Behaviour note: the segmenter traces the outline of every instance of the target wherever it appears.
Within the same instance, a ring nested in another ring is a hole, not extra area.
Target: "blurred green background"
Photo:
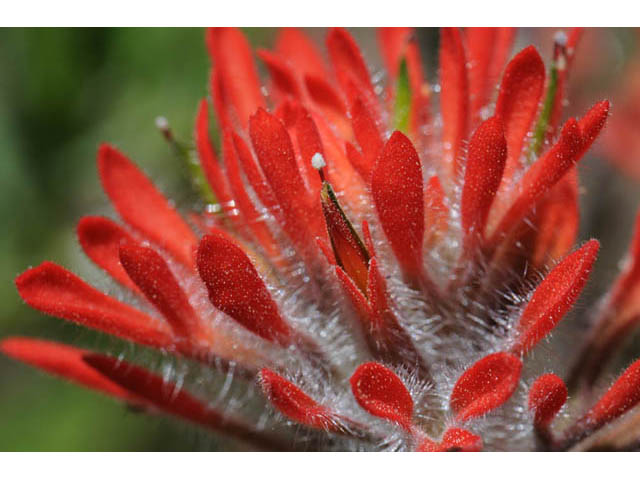
[[[82,215],[111,212],[99,185],[94,156],[100,142],[107,141],[116,145],[142,166],[163,191],[180,203],[194,200],[183,167],[172,154],[153,123],[158,114],[167,117],[178,139],[190,141],[197,102],[207,93],[208,62],[202,29],[118,29],[0,29],[0,282],[0,338],[10,335],[26,335],[47,338],[89,347],[104,344],[104,339],[95,333],[43,315],[25,306],[17,295],[13,282],[16,275],[46,259],[65,265],[99,288],[110,289],[108,282],[87,262],[75,240],[75,224]],[[0,451],[43,450],[184,450],[225,448],[209,436],[174,422],[133,413],[107,398],[55,379],[0,356]],[[623,179],[602,161],[592,160],[585,162],[592,181],[586,183],[587,188],[600,188],[599,200],[617,197],[617,228],[611,229],[611,209],[600,208],[599,216],[585,221],[581,238],[593,236],[626,246],[638,197],[637,184]],[[423,51],[430,76],[435,72],[437,31],[420,31],[421,42],[432,47]],[[623,249],[614,248],[609,259],[598,264],[608,282]],[[268,43],[274,32],[269,29],[248,29],[252,43]],[[617,179],[605,185],[595,185],[603,171]],[[520,43],[552,36],[526,32]],[[588,94],[589,104],[602,97],[599,85]],[[616,78],[621,69],[606,69],[609,78]]]
[[[83,214],[109,212],[107,201],[100,188],[95,165],[95,153],[100,141],[112,142],[136,160],[158,182],[161,189],[179,201],[189,194],[189,185],[181,167],[154,126],[154,118],[159,115],[167,117],[179,139],[190,140],[197,101],[207,94],[208,61],[202,29],[0,29],[0,337],[27,334],[91,347],[100,341],[95,333],[40,314],[22,303],[12,282],[17,274],[48,259],[69,267],[101,288],[108,287],[84,257],[75,240],[75,223]],[[210,439],[167,420],[152,418],[130,412],[111,400],[47,376],[0,356],[0,450],[172,450],[214,448]],[[249,31],[253,41],[269,34],[267,30]]]

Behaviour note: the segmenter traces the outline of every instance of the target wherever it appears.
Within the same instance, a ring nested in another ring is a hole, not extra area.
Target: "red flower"
[[[269,449],[390,449],[430,451],[476,451],[482,449],[560,449],[600,447],[598,433],[640,402],[639,363],[632,365],[603,397],[584,412],[569,411],[580,419],[559,432],[551,426],[568,393],[560,377],[546,373],[532,384],[527,411],[522,390],[534,377],[524,368],[532,352],[570,310],[585,286],[600,245],[593,239],[569,254],[577,234],[578,213],[576,164],[596,139],[608,116],[608,101],[598,103],[582,117],[559,125],[564,90],[579,31],[557,39],[548,79],[542,57],[530,45],[507,62],[514,34],[513,29],[442,28],[440,46],[440,96],[426,83],[414,31],[403,28],[379,30],[380,47],[387,73],[385,89],[374,82],[357,44],[344,28],[327,31],[328,64],[301,30],[281,30],[274,51],[257,51],[271,76],[265,88],[261,85],[247,41],[238,29],[210,29],[205,40],[213,62],[211,82],[212,103],[221,132],[221,160],[209,137],[209,102],[203,98],[196,117],[195,138],[199,166],[216,201],[206,212],[190,212],[188,222],[125,155],[107,144],[98,149],[98,169],[103,186],[125,226],[101,217],[83,217],[78,226],[79,241],[86,254],[126,290],[136,307],[108,297],[61,267],[47,262],[20,275],[15,282],[24,301],[38,310],[158,350],[173,358],[187,374],[175,381],[113,357],[39,340],[11,337],[0,344],[5,354],[147,410],[165,412],[230,435],[253,447]],[[640,285],[637,231],[631,250],[631,259],[602,305],[592,336],[570,378],[571,393],[588,401],[609,354],[640,318],[640,306],[632,294]],[[258,399],[274,407],[259,418]],[[227,401],[245,395],[247,402]],[[496,99],[492,93],[501,75]]]

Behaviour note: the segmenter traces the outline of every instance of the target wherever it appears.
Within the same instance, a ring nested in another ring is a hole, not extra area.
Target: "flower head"
[[[270,74],[266,87],[260,82],[249,45],[239,29],[208,29],[205,41],[212,59],[211,99],[200,102],[195,125],[196,174],[207,180],[198,184],[209,206],[182,216],[130,159],[107,144],[98,150],[98,169],[103,187],[124,225],[104,217],[84,217],[78,224],[78,240],[89,258],[121,285],[131,303],[109,297],[58,265],[46,262],[21,274],[15,282],[24,301],[38,310],[159,351],[171,367],[161,375],[124,360],[42,340],[6,338],[0,347],[5,354],[142,408],[174,415],[263,449],[389,449],[400,450],[561,449],[599,447],[629,448],[632,443],[617,443],[631,422],[614,422],[640,401],[639,362],[629,367],[600,399],[592,396],[609,354],[636,324],[640,311],[634,293],[640,286],[637,231],[627,265],[601,303],[580,360],[567,379],[575,402],[567,406],[567,387],[557,375],[539,370],[540,361],[530,359],[537,348],[574,305],[587,281],[600,245],[593,239],[574,249],[579,220],[577,164],[602,130],[609,112],[609,102],[596,103],[588,112],[561,125],[564,90],[580,31],[557,37],[549,72],[535,47],[524,48],[508,61],[515,31],[502,28],[441,29],[438,88],[428,85],[412,29],[380,29],[378,35],[387,83],[375,82],[355,41],[345,29],[329,29],[326,40],[329,64],[301,30],[281,30],[274,50],[256,52]],[[214,148],[209,127],[211,105],[220,129],[220,149]],[[168,140],[174,141],[166,120],[158,123]],[[612,427],[621,430],[611,441]]]

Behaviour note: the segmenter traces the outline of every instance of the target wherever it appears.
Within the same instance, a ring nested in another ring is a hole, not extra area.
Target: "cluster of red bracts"
[[[284,377],[292,373],[263,352],[256,340],[303,358],[327,378],[338,382],[341,358],[328,358],[322,344],[291,323],[268,287],[288,288],[284,275],[299,260],[313,283],[338,281],[354,313],[372,361],[359,366],[349,379],[354,398],[364,411],[401,427],[411,448],[422,451],[481,450],[482,438],[467,429],[469,424],[506,403],[520,384],[522,360],[559,322],[580,296],[600,247],[594,239],[565,257],[575,241],[578,222],[576,164],[602,130],[610,107],[606,101],[597,104],[579,120],[571,119],[558,128],[566,70],[580,32],[572,32],[563,58],[544,131],[545,142],[533,153],[526,147],[547,84],[544,64],[534,47],[525,48],[505,66],[513,37],[512,29],[443,29],[440,38],[440,81],[441,143],[431,130],[431,96],[411,29],[381,29],[379,39],[390,82],[386,96],[389,106],[399,99],[393,89],[406,80],[410,93],[406,129],[392,132],[387,105],[380,101],[363,58],[352,37],[343,29],[329,29],[327,43],[331,69],[302,31],[283,29],[274,51],[257,52],[269,71],[273,113],[269,113],[247,41],[238,29],[211,29],[206,42],[215,66],[210,79],[213,104],[221,134],[222,164],[210,140],[208,102],[202,100],[196,119],[195,138],[200,164],[222,212],[189,217],[204,236],[200,238],[145,175],[119,151],[105,144],[98,151],[98,168],[103,187],[127,228],[103,217],[84,217],[78,225],[78,240],[89,258],[135,296],[145,312],[107,296],[60,266],[47,262],[22,274],[16,281],[20,295],[32,308],[140,344],[258,379],[267,399],[286,417],[309,428],[377,442],[379,433],[315,400]],[[502,350],[485,356],[466,369],[448,394],[453,421],[437,441],[428,437],[414,417],[413,395],[392,369],[407,371],[425,383],[431,380],[429,366],[394,307],[376,249],[389,247],[406,283],[436,306],[470,276],[457,273],[481,259],[501,265],[531,262],[540,269],[563,257],[531,294]],[[144,369],[110,357],[40,340],[14,338],[3,341],[0,348],[8,355],[146,409],[166,412],[267,449],[296,447],[220,411]],[[569,448],[640,402],[640,363],[633,364],[578,422],[557,439],[548,427],[567,399],[567,389],[558,377],[546,373],[531,385],[529,400],[536,432],[546,448]],[[620,277],[603,313],[601,332],[593,342],[603,358],[640,316],[630,293],[640,287],[638,240],[634,241],[632,264]],[[430,272],[423,252],[458,235],[461,248],[451,275],[442,279]],[[485,119],[494,86],[504,69],[493,114]],[[236,328],[226,327],[212,317],[230,319]],[[350,218],[362,221],[360,237]],[[531,248],[513,253],[516,242]],[[459,234],[452,223],[459,212]]]

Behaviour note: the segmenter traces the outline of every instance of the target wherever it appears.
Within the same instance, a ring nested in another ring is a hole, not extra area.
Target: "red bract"
[[[98,154],[98,168],[104,190],[109,196],[114,206],[120,215],[126,222],[162,247],[166,249],[180,261],[187,266],[193,266],[193,254],[197,241],[192,231],[166,199],[131,161],[118,151],[109,145],[101,145]]]
[[[350,379],[351,387],[354,396],[362,408],[374,416],[381,417],[396,423],[406,430],[411,430],[413,411],[413,401],[411,395],[402,382],[391,370],[380,364],[371,362],[361,365],[353,374]]]
[[[496,114],[503,120],[508,152],[506,179],[510,179],[513,172],[519,165],[520,158],[527,132],[531,129],[543,91],[545,79],[544,63],[534,47],[530,46],[524,49],[510,61],[505,70],[496,105]]]
[[[486,221],[492,202],[500,184],[506,159],[507,149],[502,123],[499,117],[492,117],[480,125],[472,137],[470,142],[461,201],[461,221],[467,237],[467,242],[479,240],[483,234]]]
[[[78,223],[78,239],[86,255],[135,299],[136,307],[111,298],[63,268],[47,262],[20,275],[15,282],[22,298],[35,309],[149,347],[145,354],[163,375],[120,359],[38,340],[6,339],[0,345],[4,354],[153,412],[164,412],[235,438],[256,449],[293,449],[459,451],[522,449],[532,445],[545,450],[583,448],[582,440],[605,447],[595,433],[640,402],[637,362],[628,369],[596,405],[564,432],[551,431],[551,422],[568,397],[561,379],[549,373],[533,381],[536,365],[522,369],[527,353],[549,334],[574,305],[593,267],[599,244],[593,239],[571,254],[579,228],[579,181],[576,164],[601,133],[609,114],[609,102],[599,102],[580,119],[569,119],[558,133],[568,78],[580,31],[572,31],[566,46],[558,36],[552,53],[527,47],[508,62],[515,31],[507,28],[445,28],[440,31],[439,72],[432,89],[418,48],[420,36],[411,28],[381,29],[377,37],[386,71],[374,78],[353,36],[343,28],[329,29],[326,36],[327,60],[302,29],[280,30],[274,46],[257,52],[270,78],[260,81],[250,45],[239,28],[208,29],[205,39],[212,61],[208,98],[199,101],[192,146],[163,129],[174,150],[187,161],[203,201],[183,218],[137,166],[114,148],[104,144],[98,151],[98,170],[105,191],[125,225],[103,217],[85,217]],[[626,267],[596,312],[596,321],[568,382],[576,401],[567,406],[570,417],[600,383],[607,361],[640,320],[640,233],[635,234]],[[523,370],[532,418],[518,390]],[[219,142],[210,137],[210,109],[215,113]],[[622,449],[637,445],[638,434],[622,443]],[[622,431],[633,432],[631,420]]]
[[[328,431],[338,431],[341,429],[339,417],[328,409],[318,403],[293,384],[275,373],[267,369],[261,369],[259,380],[264,393],[271,403],[285,416],[297,422],[310,427]]]
[[[509,399],[517,387],[522,367],[521,361],[513,355],[503,352],[499,352],[485,357],[474,364],[462,374],[456,383],[451,394],[450,405],[458,420],[463,421],[483,415],[500,406]]]
[[[587,413],[583,418],[584,423],[588,429],[593,430],[597,429],[617,418],[637,405],[640,400],[640,359],[625,370],[622,374],[602,397]]]
[[[67,270],[50,262],[44,262],[39,266],[26,271],[16,279],[16,286],[21,297],[32,307],[46,313],[140,343],[156,347],[169,348],[173,342],[173,334],[166,324],[147,315],[98,291]]]
[[[443,143],[445,154],[445,161],[451,165],[452,173],[456,172],[463,141],[466,137],[469,126],[469,100],[468,81],[466,65],[467,61],[461,34],[458,28],[442,28],[441,33],[440,58],[441,97],[441,106],[443,125]]]
[[[394,132],[380,154],[374,168],[371,183],[372,194],[382,227],[399,262],[409,275],[416,277],[422,273],[422,246],[424,231],[424,202],[423,183],[420,159],[409,139],[400,132]]]
[[[131,235],[124,229],[109,219],[102,217],[94,217],[88,216],[83,218],[78,222],[77,229],[78,240],[86,255],[97,265],[123,285],[135,291],[137,288],[121,265],[119,258],[120,246],[135,242]]]
[[[557,376],[553,374],[544,374],[536,379],[532,385],[529,392],[529,408],[534,414],[534,425],[537,427],[544,427],[550,423],[565,403],[568,395],[567,389],[563,381]]]
[[[457,451],[476,452],[482,450],[482,440],[479,436],[460,428],[451,428],[444,433],[441,444],[441,448],[445,451]]]
[[[122,245],[120,249],[120,259],[123,266],[129,276],[149,300],[163,315],[170,325],[176,336],[196,341],[206,340],[206,333],[197,315],[175,277],[162,257],[152,249],[147,247],[134,245]]]
[[[583,247],[567,257],[552,270],[536,289],[521,316],[518,325],[518,335],[513,351],[521,355],[527,353],[531,349],[554,328],[577,299],[587,280],[599,248],[599,241],[590,239]]]
[[[281,317],[277,307],[255,268],[242,249],[223,233],[216,233],[204,237],[198,250],[197,263],[200,275],[208,290],[210,300],[215,307],[228,315],[250,331],[265,339],[286,345],[291,342],[291,330]]]

